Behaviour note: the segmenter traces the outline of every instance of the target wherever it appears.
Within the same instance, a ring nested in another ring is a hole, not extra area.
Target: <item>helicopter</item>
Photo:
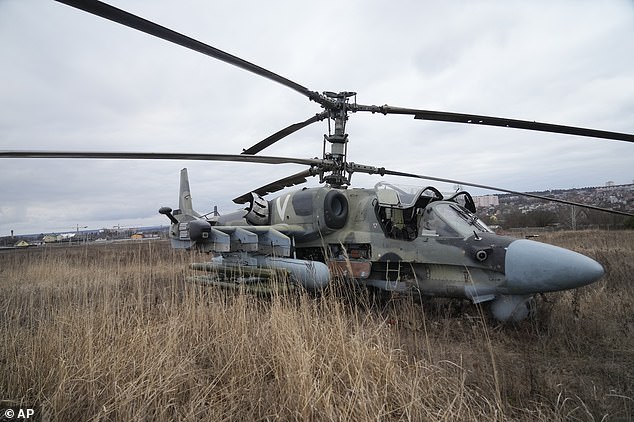
[[[99,1],[56,0],[62,3],[149,34],[222,61],[287,87],[317,104],[322,110],[307,119],[284,128],[238,154],[146,153],[32,151],[0,151],[0,158],[150,159],[218,161],[275,164],[291,163],[306,166],[305,170],[235,197],[234,202],[246,205],[243,210],[223,215],[203,215],[194,210],[187,170],[181,170],[178,209],[163,207],[158,211],[169,219],[171,244],[173,248],[207,252],[214,255],[210,261],[193,265],[194,269],[210,273],[196,278],[200,282],[218,286],[261,284],[281,276],[291,285],[314,291],[326,288],[335,276],[352,284],[391,293],[468,299],[474,303],[488,305],[494,317],[501,321],[521,321],[533,313],[535,294],[577,288],[597,281],[605,273],[600,264],[590,258],[572,251],[530,240],[498,235],[477,217],[474,200],[468,192],[461,190],[445,197],[436,187],[424,185],[414,190],[381,181],[372,188],[353,188],[352,175],[356,173],[452,183],[493,190],[630,216],[627,212],[613,210],[489,186],[399,171],[349,161],[346,125],[352,114],[407,115],[415,119],[512,128],[634,142],[634,135],[577,127],[489,116],[357,103],[355,92],[313,91],[285,77],[199,41]],[[307,126],[326,120],[330,128],[322,143],[322,157],[309,159],[258,155],[266,148]],[[305,183],[309,177],[318,177],[321,187],[303,188],[266,200],[267,195]]]

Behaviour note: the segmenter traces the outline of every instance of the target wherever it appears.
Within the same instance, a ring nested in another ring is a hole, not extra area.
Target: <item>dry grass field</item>
[[[514,326],[502,326],[487,319],[482,310],[461,301],[431,300],[418,303],[404,298],[371,307],[364,298],[350,299],[338,287],[317,298],[302,294],[267,297],[218,290],[184,282],[188,262],[202,258],[172,251],[167,243],[131,243],[105,246],[49,247],[0,252],[0,399],[39,407],[45,419],[57,421],[204,420],[446,420],[593,421],[634,419],[634,283],[634,232],[558,232],[539,239],[582,252],[600,261],[607,275],[599,282],[578,290],[553,294],[538,299],[538,317]]]

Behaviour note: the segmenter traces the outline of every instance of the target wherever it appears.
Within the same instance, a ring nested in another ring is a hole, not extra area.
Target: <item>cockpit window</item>
[[[473,214],[457,204],[447,203],[443,202],[434,204],[426,209],[423,217],[422,226],[422,230],[431,231],[436,233],[441,236],[457,236],[465,238],[473,235],[474,232],[493,232],[486,225]]]

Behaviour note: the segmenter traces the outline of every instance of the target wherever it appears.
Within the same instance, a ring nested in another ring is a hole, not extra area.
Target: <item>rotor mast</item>
[[[322,170],[319,181],[327,183],[335,188],[347,187],[350,183],[351,173],[347,171],[347,151],[348,135],[345,131],[346,122],[348,118],[349,106],[349,101],[350,97],[356,96],[356,92],[349,92],[345,91],[337,93],[328,91],[323,93],[330,101],[327,107],[330,110],[329,117],[334,123],[334,134],[330,129],[329,124],[329,134],[324,136],[323,156],[324,160],[331,160],[334,164],[329,174],[324,175]],[[325,151],[327,144],[330,144],[330,152]]]

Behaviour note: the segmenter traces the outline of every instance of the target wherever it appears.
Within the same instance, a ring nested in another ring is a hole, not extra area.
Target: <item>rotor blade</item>
[[[247,154],[252,155],[257,153],[268,147],[274,143],[295,132],[315,122],[320,121],[328,117],[330,111],[324,111],[302,122],[293,124],[279,131],[247,149],[243,150],[242,154]]]
[[[74,159],[123,159],[146,160],[181,160],[204,161],[247,162],[269,164],[298,164],[312,166],[328,165],[329,162],[319,159],[306,159],[287,157],[220,154],[169,153],[124,152],[88,152],[90,151],[76,152],[46,151],[0,151],[0,158],[51,158]]]
[[[301,85],[266,69],[206,44],[145,19],[97,0],[55,0],[59,2],[131,28],[135,29],[198,52],[233,65],[286,86],[323,105],[328,105],[332,102],[317,92],[312,91]]]
[[[634,135],[625,133],[613,132],[586,128],[545,123],[480,115],[415,109],[387,106],[389,105],[379,106],[351,105],[352,111],[368,111],[374,113],[391,114],[414,115],[415,119],[440,121],[472,124],[504,127],[581,136],[623,141],[630,142],[634,142]]]
[[[281,190],[286,188],[307,182],[306,177],[315,176],[315,173],[312,168],[307,170],[300,172],[273,182],[233,199],[233,203],[242,204],[250,201],[251,197],[251,192],[255,193],[261,196]]]
[[[351,162],[351,170],[372,174],[388,175],[415,178],[462,185],[474,187],[496,191],[543,200],[553,202],[576,206],[583,208],[627,216],[634,216],[634,213],[603,208],[591,205],[583,204],[565,200],[538,195],[530,193],[520,192],[502,188],[473,183],[449,179],[403,172],[390,170],[380,168],[358,165]]]

